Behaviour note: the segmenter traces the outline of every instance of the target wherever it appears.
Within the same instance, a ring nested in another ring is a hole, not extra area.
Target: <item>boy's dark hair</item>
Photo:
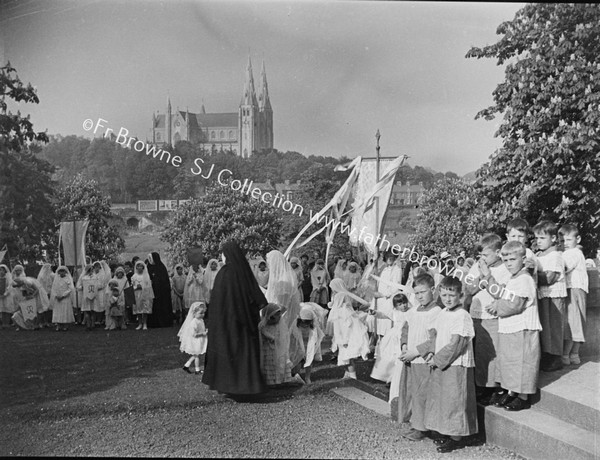
[[[559,230],[559,234],[563,236],[566,235],[572,235],[576,237],[580,236],[579,232],[578,227],[572,224],[565,224],[561,226]]]
[[[461,281],[457,278],[450,276],[445,276],[440,283],[439,288],[442,289],[442,288],[454,291],[461,295],[462,291],[462,285]]]
[[[394,305],[398,303],[402,304],[409,303],[408,299],[405,294],[399,293],[394,295],[392,300]]]
[[[554,222],[547,220],[542,220],[536,224],[533,228],[534,233],[546,234],[557,237],[558,235],[558,226]]]
[[[435,286],[435,282],[433,277],[429,274],[428,273],[424,273],[416,276],[413,281],[413,288],[414,288],[419,285],[425,285],[429,287],[429,288],[433,288]]]
[[[502,246],[502,240],[500,236],[494,233],[488,233],[482,237],[478,246],[480,251],[486,248],[490,248],[494,250],[500,250]]]
[[[526,220],[525,220],[521,218],[517,218],[513,219],[507,223],[507,232],[509,232],[513,229],[525,233],[526,235],[530,233],[530,229],[529,225]]]

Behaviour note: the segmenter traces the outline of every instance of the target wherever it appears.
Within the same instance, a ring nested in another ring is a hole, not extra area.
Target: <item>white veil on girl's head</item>
[[[188,313],[185,320],[180,329],[177,335],[180,339],[178,340],[182,341],[184,337],[185,337],[192,333],[193,326],[192,321],[194,318],[197,311],[202,308],[206,309],[206,304],[202,301],[196,301],[198,302],[193,302],[190,306]]]
[[[295,272],[283,254],[277,250],[272,250],[267,255],[267,264],[270,269],[270,273],[267,288],[267,292],[265,296],[268,302],[278,304],[286,307],[288,312],[286,318],[289,323],[296,320],[300,310],[300,294],[298,288],[298,278]]]
[[[218,260],[213,258],[209,260],[206,267],[204,271],[204,281],[206,289],[212,290],[214,283],[215,278],[221,267],[218,262]],[[211,265],[214,261],[217,265],[217,269],[213,271],[211,268]]]
[[[47,292],[51,290],[53,283],[54,276],[55,276],[50,263],[44,263],[38,274],[37,279],[42,285],[46,290]]]
[[[141,284],[142,288],[142,300],[149,300],[154,299],[154,294],[151,281],[149,275],[146,265],[142,260],[138,260],[135,265],[134,269],[134,273],[138,274],[137,270],[138,266],[143,266],[142,280]]]
[[[12,278],[12,274],[7,265],[3,264],[0,264],[0,267],[4,268],[4,269],[6,273],[5,275],[6,283],[5,289],[8,291],[10,288],[12,284],[13,279]]]
[[[12,271],[11,273],[11,277],[13,281],[17,278],[26,278],[25,271],[23,266],[19,264],[18,264],[14,266]],[[16,272],[19,268],[20,270],[20,275],[16,275]]]
[[[64,296],[68,292],[71,299],[71,304],[74,308],[76,305],[76,299],[75,288],[74,284],[73,279],[68,269],[65,265],[60,265],[57,269],[52,285],[51,290],[51,294],[50,301],[52,305],[57,295]],[[64,271],[66,272],[65,278],[61,277],[59,272]]]

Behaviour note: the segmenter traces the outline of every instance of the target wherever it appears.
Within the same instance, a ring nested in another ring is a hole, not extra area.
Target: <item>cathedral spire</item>
[[[262,62],[261,78],[260,85],[261,92],[259,96],[259,106],[260,110],[272,110],[268,91],[268,87],[264,59]]]
[[[256,95],[252,70],[251,60],[249,55],[248,59],[248,63],[246,71],[246,79],[244,87],[244,92],[241,105],[258,105]]]

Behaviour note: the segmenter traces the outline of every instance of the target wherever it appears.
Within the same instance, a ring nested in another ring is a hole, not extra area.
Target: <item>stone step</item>
[[[543,412],[592,432],[600,432],[600,365],[598,357],[582,358],[582,364],[576,367],[570,366],[559,371],[548,373],[540,372],[538,384],[540,388],[539,396],[533,399],[535,409]]]
[[[597,460],[600,456],[600,439],[596,433],[582,428],[534,408],[518,412],[510,412],[500,408],[479,406],[479,410],[483,413],[483,423],[480,422],[480,428],[485,430],[486,442],[509,449],[527,458],[545,460],[549,459],[588,460]]]

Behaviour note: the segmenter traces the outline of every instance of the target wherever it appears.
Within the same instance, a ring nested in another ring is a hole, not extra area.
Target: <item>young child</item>
[[[321,344],[324,337],[324,321],[328,311],[315,303],[301,303],[301,308],[296,324],[302,338],[304,357],[302,361],[304,372],[304,380],[307,384],[311,384],[311,374],[313,361],[322,361]]]
[[[182,324],[184,320],[183,315],[184,294],[186,281],[186,276],[184,273],[182,264],[175,264],[175,272],[171,279],[171,284],[172,294],[171,292],[173,312],[175,316],[177,324]]]
[[[206,306],[204,302],[194,302],[190,307],[188,314],[183,324],[178,333],[180,344],[180,351],[192,355],[183,367],[183,371],[191,374],[190,367],[193,361],[195,367],[195,374],[201,374],[200,363],[200,355],[206,354],[207,344],[207,330],[204,323],[204,317],[206,310]]]
[[[51,289],[50,302],[52,313],[52,323],[56,324],[56,331],[64,330],[68,330],[68,325],[76,321],[73,313],[76,302],[75,296],[76,294],[75,287],[71,275],[66,266],[62,265],[58,267]]]
[[[107,307],[111,320],[111,326],[109,330],[121,329],[125,329],[123,320],[124,312],[124,299],[116,281],[110,280],[108,286],[109,292],[108,294],[109,298],[107,303]]]
[[[414,296],[419,305],[406,311],[406,322],[403,327],[401,341],[401,359],[407,366],[402,373],[400,387],[404,386],[408,389],[404,395],[400,395],[398,403],[398,414],[404,414],[403,418],[398,417],[400,422],[410,422],[411,428],[400,432],[402,436],[411,440],[422,440],[426,435],[426,430],[424,418],[425,414],[426,391],[425,384],[430,374],[429,366],[416,347],[429,339],[427,331],[441,311],[434,298],[435,285],[433,277],[428,274],[422,274],[415,277],[413,284]]]
[[[188,272],[185,285],[184,292],[183,314],[186,315],[194,302],[205,302],[203,284],[204,276],[204,272],[202,268],[199,264],[192,264]]]
[[[533,251],[527,247],[528,238],[531,233],[529,225],[524,219],[516,218],[508,222],[506,235],[507,241],[517,241],[523,244],[526,249],[525,267],[530,271],[535,281],[537,281],[537,259]]]
[[[29,330],[35,330],[39,329],[39,314],[49,309],[49,301],[47,293],[40,283],[35,278],[25,277],[15,277],[13,280],[13,287],[14,301],[18,309],[11,317],[16,326],[16,330],[24,329]]]
[[[83,321],[87,331],[91,331],[94,326],[94,317],[95,305],[98,303],[97,298],[97,281],[93,274],[93,268],[91,264],[85,266],[84,270],[77,283],[77,289],[81,291],[81,310],[84,316]]]
[[[584,254],[577,246],[581,240],[577,227],[568,223],[561,227],[559,231],[563,244],[564,250],[562,254],[565,265],[567,296],[567,322],[562,357],[563,365],[580,364],[579,349],[581,343],[585,342],[584,332],[586,317],[586,303],[589,283]]]
[[[44,263],[38,274],[37,279],[44,289],[49,297],[51,292],[52,287],[55,276],[50,263]],[[39,320],[39,324],[41,328],[51,327],[52,319],[52,302],[50,302],[50,308],[46,311],[40,314]]]
[[[119,306],[122,307],[122,315],[118,322],[120,325],[120,328],[124,330],[127,329],[128,315],[127,309],[126,307],[125,290],[129,282],[126,276],[125,271],[123,267],[117,267],[114,272],[114,276],[109,283],[116,283],[119,293]],[[115,324],[115,328],[119,326],[119,325]]]
[[[409,302],[407,297],[401,293],[396,293],[392,298],[393,310],[390,318],[383,313],[372,309],[368,312],[378,318],[386,318],[392,320],[392,326],[379,343],[375,356],[375,362],[371,374],[371,378],[385,382],[390,383],[400,356],[401,350],[401,343],[402,329],[406,320],[406,313],[409,308]]]
[[[397,256],[390,252],[384,257],[387,265],[380,274],[381,281],[378,281],[376,299],[376,310],[384,315],[376,319],[375,331],[380,341],[392,326],[393,307],[392,302],[393,295],[397,292],[396,288],[389,285],[386,282],[397,284],[401,284],[402,278],[402,269],[396,263]]]
[[[475,383],[477,387],[479,402],[487,406],[497,389],[498,375],[497,363],[498,349],[498,318],[487,311],[486,307],[490,305],[501,291],[500,285],[504,285],[510,278],[511,274],[503,263],[500,254],[502,243],[500,236],[492,233],[483,236],[480,242],[480,256],[478,262],[470,269],[469,274],[476,278],[471,282],[466,283],[467,293],[473,296],[471,300],[469,312],[473,322],[475,333],[474,343],[475,357]]]
[[[111,273],[108,264],[104,261],[97,261],[93,263],[93,271],[92,275],[96,282],[96,291],[97,289],[96,301],[93,307],[93,314],[95,317],[95,325],[100,326],[103,322],[107,331],[112,325],[106,302],[107,298],[106,294],[107,290],[108,282],[111,278]]]
[[[147,330],[147,318],[148,314],[152,314],[152,310],[154,295],[152,286],[146,266],[143,261],[137,261],[135,265],[135,272],[132,276],[131,280],[134,290],[136,302],[133,308],[133,314],[138,316],[138,325],[136,330]]]
[[[316,303],[326,309],[329,301],[329,294],[328,290],[329,280],[329,274],[325,268],[325,263],[321,258],[315,261],[315,265],[311,271],[311,281],[313,290],[310,295],[310,301]]]
[[[276,385],[292,381],[292,371],[293,365],[290,359],[289,349],[290,347],[290,331],[285,320],[281,320],[287,309],[288,308],[272,303],[268,303],[264,308],[262,314],[262,318],[258,326],[260,337],[261,359],[261,370],[264,376],[267,385]]]
[[[15,312],[15,306],[13,298],[12,277],[7,265],[2,264],[0,267],[0,311],[2,322],[2,328],[9,328],[12,314]]]
[[[541,339],[542,356],[540,365],[540,369],[547,372],[556,371],[563,367],[562,361],[564,340],[564,325],[566,321],[566,298],[567,294],[565,279],[564,261],[561,253],[557,250],[558,236],[558,228],[552,221],[543,220],[534,226],[533,230],[535,235],[538,252],[536,255],[538,263],[538,304],[540,321],[542,326]]]
[[[474,361],[472,340],[475,334],[472,320],[468,312],[461,307],[462,284],[459,279],[447,275],[440,283],[440,296],[445,307],[428,327],[429,340],[417,347],[421,355],[426,356],[431,375],[426,385],[427,394],[424,417],[424,425],[427,430],[434,430],[444,436],[435,440],[438,452],[445,453],[466,446],[466,436],[476,434],[478,430],[474,378]]]
[[[333,334],[332,345],[332,349],[335,353],[334,347],[338,351],[337,360],[337,366],[346,366],[346,371],[343,377],[357,379],[354,363],[355,358],[361,357],[366,361],[369,351],[369,340],[366,323],[367,312],[355,310],[352,303],[351,297],[347,295],[347,289],[343,286],[343,282],[339,280],[343,287],[343,291],[339,291],[334,295],[331,309],[327,321],[331,326]]]
[[[528,395],[536,393],[540,353],[539,332],[541,328],[538,315],[536,285],[531,275],[525,267],[526,253],[524,245],[517,241],[509,241],[502,247],[502,256],[505,264],[511,275],[503,291],[502,298],[495,301],[486,309],[498,317],[498,352],[499,382],[502,388],[500,395],[495,405],[510,411],[517,411],[529,408]]]

